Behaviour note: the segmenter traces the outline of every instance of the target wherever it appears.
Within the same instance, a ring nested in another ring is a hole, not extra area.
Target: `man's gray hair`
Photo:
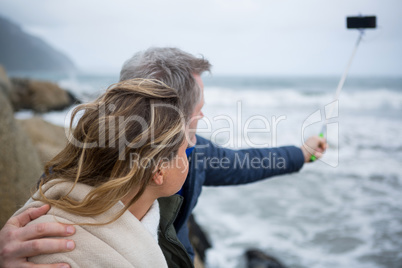
[[[187,122],[189,121],[196,105],[200,102],[201,96],[201,91],[193,76],[195,74],[201,75],[204,71],[210,71],[211,65],[207,60],[202,57],[198,58],[177,48],[158,48],[154,47],[137,53],[131,58],[125,62],[120,73],[120,81],[136,78],[144,78],[160,80],[170,87],[177,90],[182,101],[183,111]]]

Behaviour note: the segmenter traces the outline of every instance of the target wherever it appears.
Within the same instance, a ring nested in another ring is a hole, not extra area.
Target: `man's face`
[[[196,138],[195,135],[197,127],[198,121],[205,115],[202,113],[202,109],[204,105],[204,87],[203,82],[199,74],[193,74],[194,77],[196,82],[200,88],[201,92],[201,97],[200,101],[195,107],[190,120],[188,124],[188,129],[189,147],[194,146],[196,142]]]

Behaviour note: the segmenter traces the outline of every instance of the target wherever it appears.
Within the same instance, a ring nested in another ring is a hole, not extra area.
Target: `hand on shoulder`
[[[75,233],[75,227],[59,223],[42,223],[27,225],[31,221],[47,213],[50,208],[49,204],[38,208],[30,208],[18,215],[11,217],[0,231],[0,267],[45,267],[49,268],[64,267],[71,267],[67,264],[58,263],[47,265],[37,265],[27,262],[27,257],[30,257],[42,254],[64,252],[73,250],[75,246],[74,241],[65,239],[51,239],[47,237],[59,236],[64,237],[69,236]]]

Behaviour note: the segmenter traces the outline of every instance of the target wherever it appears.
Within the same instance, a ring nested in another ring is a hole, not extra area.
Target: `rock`
[[[196,255],[195,259],[196,267],[204,267],[203,263],[205,262],[206,256],[206,252],[210,247],[211,249],[211,244],[208,239],[205,233],[197,223],[193,215],[191,215],[188,222],[189,234],[190,239],[191,243],[192,244]]]
[[[67,138],[64,127],[57,126],[43,120],[42,118],[36,116],[29,119],[21,120],[17,120],[20,125],[25,132],[29,137],[36,149],[42,164],[43,165],[50,160],[56,155],[65,147],[67,142]]]
[[[11,92],[10,99],[15,111],[23,109],[29,109],[39,113],[43,113],[54,110],[62,110],[70,106],[75,103],[79,103],[79,101],[74,97],[72,93],[60,88],[57,84],[45,81],[34,80],[22,78],[11,78],[11,81],[13,88]]]
[[[203,262],[197,252],[195,252],[194,261],[194,267],[197,268],[204,268],[205,266],[204,260]]]
[[[0,91],[4,93],[4,95],[8,98],[10,98],[10,96],[12,89],[12,85],[8,77],[4,68],[0,64]]]
[[[30,196],[31,190],[35,187],[36,183],[43,171],[37,152],[33,145],[28,137],[14,118],[13,109],[9,102],[8,98],[3,91],[0,91],[0,155],[0,227],[2,227],[9,217],[21,206],[25,203]]]
[[[62,109],[72,104],[76,99],[66,91],[63,90],[53,83],[23,79],[14,79],[10,81],[3,67],[0,66],[0,174],[0,228],[6,221],[18,208],[24,204],[29,197],[43,171],[43,165],[60,151],[65,145],[67,140],[64,128],[50,124],[37,117],[25,120],[16,120],[14,117],[14,111],[20,109],[31,109],[37,112],[43,112],[55,109]]]
[[[247,262],[247,267],[250,268],[287,268],[282,264],[275,258],[266,254],[263,252],[257,249],[248,249],[245,254]]]

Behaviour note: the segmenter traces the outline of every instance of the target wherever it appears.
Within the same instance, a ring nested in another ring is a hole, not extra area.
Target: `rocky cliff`
[[[4,18],[0,17],[0,63],[9,71],[53,71],[62,72],[71,71],[75,69],[73,62],[64,54],[56,50],[40,38],[34,36],[24,32],[22,28],[16,24]]]
[[[47,82],[26,80],[28,86],[32,83],[37,86],[22,90],[15,85],[8,77],[4,70],[0,65],[0,182],[0,229],[6,221],[18,208],[24,204],[29,197],[31,192],[43,171],[43,164],[56,154],[64,147],[66,140],[66,136],[64,133],[64,128],[50,124],[37,117],[26,120],[16,120],[14,116],[14,111],[21,105],[17,101],[18,90],[31,93],[24,98],[26,107],[32,107],[32,110],[39,106],[41,111],[48,111],[57,108],[65,108],[74,103],[75,98],[66,99],[65,97],[70,95],[56,85],[48,86]],[[50,102],[48,96],[54,96]],[[36,98],[29,98],[33,96],[36,95]]]

